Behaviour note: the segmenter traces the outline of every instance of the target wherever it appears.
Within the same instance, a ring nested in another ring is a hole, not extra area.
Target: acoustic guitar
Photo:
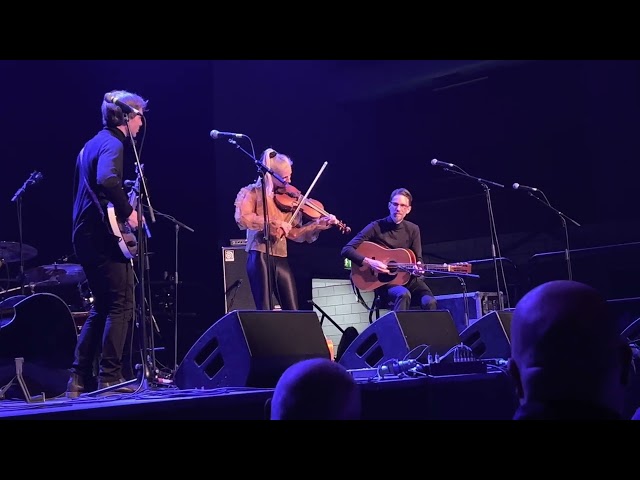
[[[0,390],[17,387],[12,380],[17,374],[16,359],[22,358],[24,379],[32,392],[44,393],[46,397],[55,397],[65,392],[71,366],[74,360],[74,353],[77,340],[77,329],[69,308],[62,298],[50,293],[37,293],[30,295],[17,295],[0,302]]]
[[[366,257],[383,262],[388,266],[390,274],[379,273],[367,265],[358,266],[352,262],[351,273],[351,278],[355,287],[364,292],[371,291],[384,285],[404,285],[408,283],[412,275],[419,275],[425,272],[431,272],[438,271],[443,272],[471,274],[471,264],[466,262],[435,264],[417,264],[414,252],[409,249],[399,248],[391,249],[369,241],[365,241],[355,249],[358,253]]]

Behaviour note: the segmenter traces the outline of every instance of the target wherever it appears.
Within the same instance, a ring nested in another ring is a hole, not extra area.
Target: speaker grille
[[[408,356],[425,362],[427,354],[436,355],[443,355],[456,345],[460,344],[461,340],[450,312],[446,310],[426,311],[417,310],[411,311],[390,312],[382,316],[361,333],[350,345],[338,362],[349,369],[373,368],[391,359],[403,359]]]
[[[222,247],[222,260],[224,284],[225,306],[225,313],[235,310],[251,310],[256,308],[250,288],[250,285],[246,271],[246,264],[248,255],[243,246],[238,246],[234,247]]]
[[[492,311],[478,320],[462,332],[460,336],[464,344],[470,347],[475,357],[480,359],[487,358],[500,358],[505,359],[510,357],[510,345],[511,325],[512,311]]]
[[[329,349],[317,315],[314,311],[274,311],[234,310],[215,322],[194,344],[176,371],[175,382],[179,388],[214,388],[234,386],[242,387],[273,388],[286,368],[299,361],[311,358],[330,358]]]
[[[428,344],[429,348],[425,353],[443,355],[454,346],[461,343],[461,339],[452,316],[448,310],[438,310],[436,311],[406,311],[396,312],[395,314],[407,340],[407,344],[410,350],[417,349],[417,347]]]

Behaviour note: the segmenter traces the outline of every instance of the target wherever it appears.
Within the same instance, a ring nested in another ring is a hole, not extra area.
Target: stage
[[[72,400],[61,397],[47,399],[43,402],[28,402],[23,398],[0,401],[0,418],[19,420],[265,420],[265,403],[272,395],[273,389],[233,387],[213,389],[180,389],[169,386],[147,386],[132,394],[105,394],[98,396],[87,394]],[[509,420],[515,410],[516,401],[510,379],[501,370],[489,373],[439,376],[371,378],[358,380],[362,395],[363,409],[362,420]],[[33,399],[37,392],[30,391]]]

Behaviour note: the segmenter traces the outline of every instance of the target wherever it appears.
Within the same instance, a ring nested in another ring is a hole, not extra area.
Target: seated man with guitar
[[[101,106],[103,128],[85,143],[76,160],[74,193],[72,241],[75,253],[85,272],[94,300],[90,313],[81,330],[75,350],[75,355],[67,388],[67,397],[75,398],[84,392],[93,390],[93,360],[100,353],[97,384],[98,389],[110,387],[123,383],[122,360],[127,333],[132,322],[134,306],[134,275],[131,255],[125,255],[126,248],[131,247],[132,238],[126,239],[123,231],[116,231],[109,219],[112,210],[118,220],[118,224],[127,225],[132,230],[137,229],[139,222],[138,215],[124,189],[124,155],[125,143],[133,141],[143,124],[143,114],[148,102],[136,94],[125,91],[113,91],[106,94]],[[121,393],[133,393],[134,389],[126,385],[114,391]]]
[[[387,305],[395,311],[408,310],[412,304],[419,304],[422,309],[433,310],[437,308],[437,302],[431,290],[419,275],[425,270],[422,261],[422,249],[420,227],[416,224],[404,219],[411,210],[412,196],[408,189],[400,188],[392,191],[388,206],[390,214],[386,217],[371,222],[350,241],[341,251],[342,256],[352,261],[352,282],[362,291],[374,290],[381,300],[383,305]]]

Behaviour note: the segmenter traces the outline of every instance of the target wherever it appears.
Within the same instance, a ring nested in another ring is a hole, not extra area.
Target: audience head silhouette
[[[280,378],[275,388],[271,403],[271,410],[270,419],[275,420],[356,420],[360,418],[361,408],[361,401],[359,388],[350,373],[341,365],[328,359],[316,358],[301,361],[289,367]]]
[[[511,357],[507,368],[514,379],[521,406],[519,412],[527,410],[524,406],[539,405],[538,413],[533,413],[529,408],[528,416],[547,418],[552,417],[616,417],[621,414],[624,402],[624,393],[631,367],[631,350],[617,330],[616,322],[610,317],[605,299],[593,288],[579,282],[560,280],[546,283],[534,288],[523,297],[517,305],[512,318],[511,329]]]

